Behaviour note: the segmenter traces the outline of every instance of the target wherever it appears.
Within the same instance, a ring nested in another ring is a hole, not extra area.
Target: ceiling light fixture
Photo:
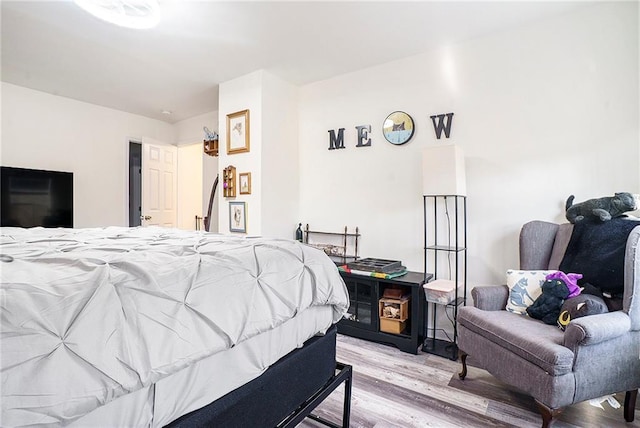
[[[136,29],[147,29],[155,27],[160,22],[160,7],[157,0],[75,0],[75,3],[85,11],[102,20],[119,26]]]

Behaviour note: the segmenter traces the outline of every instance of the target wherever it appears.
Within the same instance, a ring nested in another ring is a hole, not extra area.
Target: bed
[[[350,385],[350,367],[335,363],[335,325],[348,309],[348,292],[334,264],[320,251],[291,240],[236,237],[161,228],[106,228],[86,229],[1,228],[0,239],[1,308],[0,335],[1,426],[126,426],[130,427],[195,426],[291,426],[341,383],[345,382],[344,424],[348,425],[348,389]]]

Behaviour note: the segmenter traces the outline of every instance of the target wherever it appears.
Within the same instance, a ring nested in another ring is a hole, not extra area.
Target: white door
[[[141,222],[142,226],[151,226],[176,227],[177,221],[177,147],[169,145],[164,145],[156,141],[143,137],[142,147],[142,209]]]

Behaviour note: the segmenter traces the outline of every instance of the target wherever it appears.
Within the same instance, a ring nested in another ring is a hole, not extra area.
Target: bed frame
[[[202,408],[183,416],[169,424],[167,428],[202,428],[216,426],[228,428],[263,427],[293,428],[307,417],[328,426],[336,428],[349,428],[352,373],[352,366],[336,362],[336,327],[334,324],[324,336],[317,336],[307,340],[302,348],[293,351],[278,361],[257,378]],[[341,426],[311,413],[322,401],[342,383],[345,384],[343,414]]]

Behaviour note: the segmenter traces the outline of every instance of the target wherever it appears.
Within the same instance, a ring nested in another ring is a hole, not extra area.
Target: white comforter
[[[229,348],[261,332],[277,326],[306,308],[315,305],[332,305],[336,323],[348,308],[348,294],[335,266],[322,252],[293,241],[228,237],[200,232],[189,232],[159,228],[111,228],[101,229],[0,229],[0,305],[1,403],[0,426],[65,425],[111,400],[149,385],[196,361]]]

